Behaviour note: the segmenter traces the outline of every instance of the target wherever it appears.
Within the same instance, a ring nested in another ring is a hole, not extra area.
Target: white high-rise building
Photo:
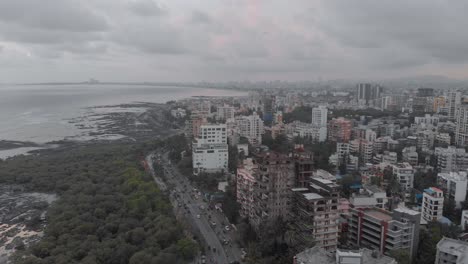
[[[461,208],[461,202],[464,202],[466,197],[468,180],[467,182],[467,173],[462,171],[460,172],[438,173],[437,180],[438,186],[442,189],[445,194],[446,198],[454,200],[457,208]]]
[[[228,168],[228,156],[227,133],[226,124],[220,124],[216,125],[201,125],[200,128],[199,134],[192,146],[193,170],[195,174],[199,174],[201,172],[217,172],[229,169]]]
[[[249,143],[253,145],[260,145],[262,142],[262,135],[264,132],[264,124],[262,119],[255,113],[253,115],[247,116],[239,116],[235,118],[236,124],[238,131],[239,135],[248,139]]]
[[[447,99],[448,113],[449,119],[454,120],[456,116],[456,114],[457,109],[461,104],[461,92],[457,91],[452,91],[448,93]]]
[[[456,121],[455,140],[455,144],[460,147],[463,147],[468,146],[468,106],[464,105],[457,108]]]
[[[312,124],[313,126],[322,127],[327,127],[327,120],[328,110],[326,106],[319,106],[312,109]]]
[[[428,222],[441,220],[442,216],[444,200],[443,191],[435,187],[430,187],[425,189],[423,193],[422,210],[422,218]]]

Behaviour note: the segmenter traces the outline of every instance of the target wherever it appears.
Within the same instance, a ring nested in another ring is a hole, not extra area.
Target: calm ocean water
[[[194,96],[241,96],[245,93],[235,91],[185,87],[113,85],[49,85],[25,86],[17,85],[15,86],[0,86],[0,140],[10,140],[29,141],[43,143],[76,135],[79,131],[67,120],[83,115],[87,111],[86,107],[94,106],[111,105],[136,102],[149,102],[162,103],[172,100],[177,100]]]

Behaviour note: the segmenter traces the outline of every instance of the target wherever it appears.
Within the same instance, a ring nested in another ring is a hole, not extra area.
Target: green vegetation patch
[[[13,263],[187,263],[198,253],[197,243],[185,236],[182,228],[175,219],[167,196],[157,188],[151,177],[144,172],[140,162],[142,149],[137,146],[128,144],[103,145],[74,146],[37,156],[22,156],[0,162],[0,184],[21,184],[29,191],[56,193],[61,198],[50,207],[46,218],[47,224],[42,241],[24,250],[18,250],[12,258]]]

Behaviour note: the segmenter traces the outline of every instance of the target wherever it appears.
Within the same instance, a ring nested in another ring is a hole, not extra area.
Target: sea
[[[0,85],[0,140],[28,141],[42,144],[49,142],[77,136],[81,132],[70,120],[85,115],[90,111],[89,107],[114,105],[141,102],[164,103],[171,100],[178,100],[198,96],[242,96],[246,94],[240,91],[178,86],[132,85],[77,84],[61,85]],[[0,159],[15,155],[23,154],[36,148],[23,148],[0,151]],[[122,111],[122,109],[115,109],[115,111]]]

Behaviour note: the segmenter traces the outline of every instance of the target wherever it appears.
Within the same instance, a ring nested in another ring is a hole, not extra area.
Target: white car
[[[227,225],[226,224],[225,229],[226,231],[230,231],[230,227]]]
[[[197,214],[196,216],[199,220],[201,216],[200,215],[200,214]]]

